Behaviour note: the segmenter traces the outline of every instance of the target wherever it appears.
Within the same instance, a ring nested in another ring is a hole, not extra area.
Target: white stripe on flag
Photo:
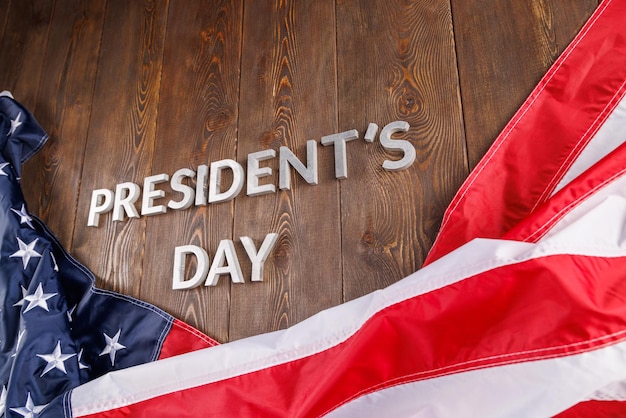
[[[612,401],[612,400],[626,402],[626,379],[622,379],[624,380],[614,382],[598,390],[586,399],[587,400]]]
[[[626,141],[626,96],[624,96],[618,105],[611,114],[586,147],[580,154],[559,183],[552,194],[553,195],[578,176],[588,169],[594,164],[602,159],[621,144]]]
[[[388,307],[417,296],[425,294],[496,268],[513,265],[527,260],[561,254],[606,257],[626,257],[626,230],[622,227],[626,220],[626,180],[623,176],[611,183],[617,187],[605,187],[597,191],[593,206],[585,205],[584,210],[571,212],[554,225],[557,232],[545,237],[535,244],[513,241],[477,239],[390,287],[320,313],[289,329],[254,337],[132,368],[115,372],[76,388],[72,394],[72,405],[75,416],[85,415],[140,402],[162,395],[242,375],[314,355],[342,343],[361,329],[374,314]],[[598,226],[597,217],[602,220],[602,229]]]
[[[623,229],[622,225],[613,223],[612,220],[618,220],[623,219],[626,212],[626,175],[623,175],[603,187],[601,193],[596,193],[590,195],[576,206],[546,233],[543,239],[549,238],[554,235],[560,235],[562,239],[569,239],[574,240],[580,237],[573,236],[579,232],[574,229],[567,230],[569,225],[584,218],[584,224],[592,226],[595,232],[588,231],[588,239],[609,239],[618,240],[623,239]],[[602,204],[609,200],[613,202],[610,204]]]
[[[605,348],[570,356],[475,370],[396,386],[361,397],[340,407],[327,416],[333,418],[394,416],[399,417],[416,417],[513,418],[544,417],[553,416],[585,398],[604,382],[626,378],[626,368],[620,366],[626,364],[626,341]]]

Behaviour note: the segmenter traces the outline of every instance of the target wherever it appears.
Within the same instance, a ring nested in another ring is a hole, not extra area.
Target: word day
[[[262,166],[260,162],[276,158],[276,149],[267,149],[247,155],[247,170],[239,163],[231,159],[227,159],[211,162],[210,166],[200,165],[196,171],[186,168],[179,169],[171,177],[164,173],[146,177],[143,183],[143,189],[137,184],[131,182],[117,183],[115,190],[105,189],[97,189],[92,192],[87,225],[98,227],[100,215],[112,211],[112,221],[122,221],[125,217],[134,218],[165,213],[169,209],[179,210],[186,209],[194,205],[199,206],[231,200],[240,194],[246,182],[246,195],[253,196],[276,192],[275,184],[267,182],[273,174],[272,167]],[[309,140],[306,144],[306,166],[287,146],[281,146],[278,152],[279,164],[278,187],[282,190],[289,190],[291,186],[291,171],[292,167],[308,184],[318,185],[317,141]],[[384,150],[402,152],[402,157],[397,160],[385,160],[382,164],[382,168],[388,171],[396,171],[405,169],[413,165],[416,155],[415,147],[407,140],[392,139],[391,134],[409,131],[409,124],[404,121],[394,121],[384,126],[378,138]],[[322,137],[320,142],[324,146],[334,146],[335,178],[340,179],[348,178],[346,143],[359,138],[358,130],[351,130]],[[165,204],[155,204],[155,200],[165,198],[165,191],[157,188],[157,184],[169,181],[172,190],[181,194],[180,200],[171,199]],[[364,137],[366,142],[373,142],[378,131],[378,125],[370,123]],[[232,181],[227,190],[221,190],[225,186],[221,181],[225,169],[232,172]],[[195,179],[195,188],[185,183],[186,179]],[[137,212],[136,203],[141,196],[141,212]]]
[[[216,286],[220,275],[229,274],[233,283],[245,283],[239,260],[236,253],[233,240],[225,239],[220,241],[212,263],[210,263],[208,254],[202,247],[191,245],[179,246],[175,248],[173,276],[173,290],[194,288],[202,284],[204,279],[204,286]],[[255,282],[263,281],[263,274],[264,264],[278,237],[278,233],[269,233],[265,238],[258,250],[250,237],[240,237],[241,242],[252,265],[250,281]],[[186,279],[186,256],[195,256],[197,263],[196,271],[191,278]]]

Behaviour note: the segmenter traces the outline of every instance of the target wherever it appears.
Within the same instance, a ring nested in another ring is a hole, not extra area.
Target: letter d
[[[198,286],[206,276],[209,268],[209,257],[205,250],[200,247],[193,245],[187,245],[175,247],[173,277],[173,290],[190,289]],[[197,268],[195,274],[189,280],[185,280],[185,265],[187,254],[192,254],[196,256],[197,262]]]

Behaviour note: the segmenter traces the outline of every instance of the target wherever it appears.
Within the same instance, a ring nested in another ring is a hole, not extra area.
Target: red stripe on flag
[[[540,239],[557,223],[579,204],[599,189],[607,185],[626,172],[626,143],[624,143],[615,150],[571,182],[566,189],[563,189],[546,202],[532,214],[517,225],[504,235],[503,239],[531,242],[536,242]]]
[[[171,328],[165,339],[160,352],[159,360],[181,354],[218,345],[219,343],[191,326],[182,321],[176,319],[172,324]]]
[[[587,418],[591,417],[596,418],[611,418],[624,417],[625,406],[624,402],[614,401],[586,401],[576,405],[576,407],[563,412],[555,416],[554,418]]]
[[[391,386],[481,368],[568,355],[596,349],[626,339],[626,302],[618,298],[605,298],[606,294],[625,295],[626,288],[622,270],[625,259],[583,256],[554,255],[494,269],[389,307],[377,313],[355,334],[343,343],[314,355],[221,381],[167,394],[117,410],[91,415],[103,417],[134,416],[153,416],[154,411],[167,411],[170,416],[320,416],[357,397]]]
[[[601,4],[574,40],[554,64],[505,128],[456,194],[444,216],[440,232],[425,262],[428,264],[476,237],[499,238],[546,200],[567,170],[613,110],[626,91],[626,2],[608,0]]]

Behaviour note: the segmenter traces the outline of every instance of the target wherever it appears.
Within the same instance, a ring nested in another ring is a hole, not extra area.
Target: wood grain
[[[567,1],[552,0],[551,17],[552,27],[555,34],[556,50],[558,56],[569,44],[592,13],[597,7],[601,0],[565,0]]]
[[[242,6],[240,0],[189,3],[177,2],[171,4],[168,21],[177,23],[170,26],[165,50],[163,76],[153,168],[153,174],[164,173],[171,175],[175,170],[185,167],[195,171],[200,165],[227,158],[236,159],[236,144],[238,112]],[[140,297],[156,304],[192,325],[204,330],[220,341],[227,341],[230,299],[230,277],[223,276],[216,287],[201,286],[192,290],[172,290],[172,269],[175,246],[193,244],[205,249],[212,260],[220,239],[232,239],[232,224],[234,203],[230,201],[206,206],[193,206],[189,209],[170,212],[147,220],[146,243],[146,259],[152,261],[146,264]],[[179,199],[165,187],[168,193],[162,203],[169,198]],[[193,266],[188,267],[190,277]]]
[[[528,2],[513,0],[493,1],[486,7],[477,7],[478,1],[452,0],[452,4],[464,117],[470,166],[474,167],[489,146],[573,36],[584,21],[597,5],[597,0],[568,1],[564,2],[545,0]]]
[[[37,101],[37,90],[43,69],[43,60],[46,50],[48,32],[54,4],[53,0],[26,0],[22,1],[14,1],[6,5],[6,9],[1,12],[5,14],[4,19],[0,18],[0,22],[5,21],[3,35],[0,45],[0,50],[2,54],[2,63],[0,67],[0,91],[5,90],[11,91],[14,97],[29,109],[33,109]]]
[[[66,248],[72,248],[72,236],[75,225],[79,186],[81,182],[84,155],[93,97],[106,3],[102,1],[72,1],[56,2],[47,42],[48,47],[44,59],[45,75],[40,82],[38,99],[34,110],[40,124],[44,126],[50,137],[46,146],[27,163],[25,170],[28,174],[23,181],[29,209],[40,217],[56,235]],[[44,184],[45,188],[37,187]]]
[[[145,219],[135,219],[113,222],[110,215],[101,217],[99,228],[86,227],[92,190],[100,188],[114,189],[116,184],[129,181],[142,184],[144,178],[152,173],[151,165],[153,156],[160,83],[167,8],[167,1],[125,2],[121,1],[109,1],[106,13],[101,52],[85,155],[84,166],[79,198],[77,225],[74,235],[74,251],[78,259],[87,263],[99,279],[100,286],[134,296],[139,296],[144,260],[145,234]]]
[[[248,153],[285,146],[306,162],[306,141],[336,133],[335,30],[334,5],[332,1],[301,2],[286,0],[246,2],[244,20],[238,158],[244,166]],[[236,339],[262,332],[285,328],[341,301],[341,279],[338,182],[334,178],[333,150],[318,146],[319,184],[313,187],[293,174],[291,190],[278,191],[278,158],[261,164],[272,168],[274,175],[261,182],[275,184],[277,192],[261,196],[241,197],[236,200],[234,237],[251,236],[258,247],[267,233],[278,233],[279,237],[272,255],[266,263],[264,281],[232,286],[230,339]],[[244,265],[244,276],[249,277],[250,265]]]
[[[4,11],[0,12],[0,35],[2,36],[2,40],[6,38],[4,37],[6,24],[9,18],[11,7],[11,0],[6,0],[4,4]]]
[[[384,160],[400,158],[386,152],[378,141],[372,144],[354,146],[350,151],[349,165],[355,169],[349,178],[341,183],[344,287],[345,300],[349,300],[390,284],[413,272],[419,268],[434,238],[445,208],[467,173],[460,102],[449,6],[447,1],[401,2],[360,1],[357,7],[353,2],[338,1],[338,8],[339,108],[339,129],[357,128],[363,133],[370,122],[384,125],[395,120],[407,121],[411,127],[408,133],[396,137],[411,141],[417,152],[417,160],[408,170],[387,173],[381,166]]]

